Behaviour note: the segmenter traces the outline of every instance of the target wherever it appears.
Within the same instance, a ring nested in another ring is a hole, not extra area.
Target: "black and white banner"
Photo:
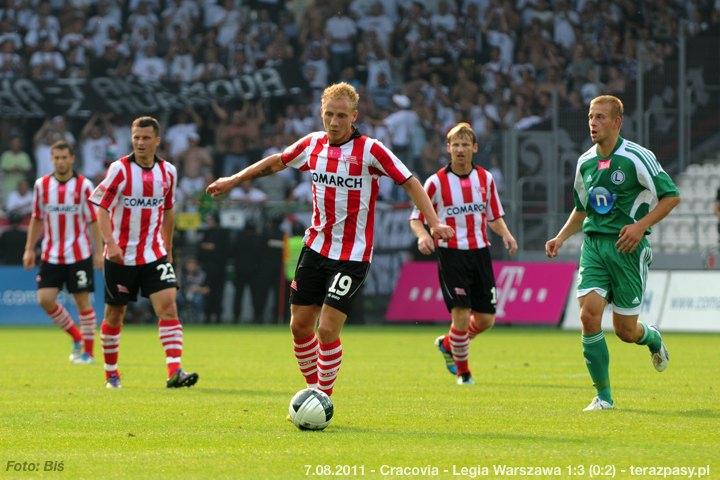
[[[49,81],[39,81],[23,78],[0,80],[0,116],[15,118],[40,118],[61,114],[70,117],[88,117],[94,112],[110,112],[120,115],[146,114],[183,109],[187,107],[201,107],[210,105],[213,100],[220,102],[237,101],[297,95],[302,92],[302,81],[297,69],[288,65],[264,68],[233,78],[194,82],[144,81],[131,77],[122,78],[108,77],[80,78],[66,78]]]

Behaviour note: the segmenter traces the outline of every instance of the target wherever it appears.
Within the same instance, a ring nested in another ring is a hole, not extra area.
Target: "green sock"
[[[654,329],[649,328],[644,322],[638,322],[642,327],[644,332],[643,335],[636,343],[640,345],[647,345],[649,349],[652,353],[657,353],[660,349],[662,340],[660,334]]]
[[[611,395],[611,391],[609,377],[609,354],[603,331],[596,334],[586,335],[582,335],[583,354],[585,362],[598,394],[599,398],[608,402],[613,403]]]

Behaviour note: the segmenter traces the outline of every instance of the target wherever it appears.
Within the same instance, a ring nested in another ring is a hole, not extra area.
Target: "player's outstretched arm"
[[[286,165],[282,162],[280,153],[276,153],[265,158],[247,167],[241,171],[229,177],[222,177],[216,180],[207,187],[206,192],[213,197],[226,193],[244,181],[270,175],[285,169]]]
[[[510,255],[514,255],[517,251],[518,247],[516,239],[514,238],[502,217],[496,219],[488,224],[491,229],[498,235],[502,238],[504,246],[508,251]]]
[[[410,197],[413,202],[424,216],[430,228],[430,232],[433,237],[447,240],[453,237],[455,233],[452,227],[440,223],[439,219],[426,192],[420,183],[414,176],[401,185]]]
[[[565,240],[581,230],[583,221],[586,219],[587,213],[574,208],[563,227],[561,229],[557,236],[547,241],[545,247],[546,255],[551,258],[556,257]]]
[[[410,219],[410,227],[418,239],[418,249],[422,254],[427,255],[431,254],[435,249],[435,244],[433,239],[428,233],[424,225],[420,220],[416,219]]]

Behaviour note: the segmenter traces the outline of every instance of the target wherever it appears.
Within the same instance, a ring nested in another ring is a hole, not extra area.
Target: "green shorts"
[[[624,315],[636,315],[640,313],[649,267],[652,261],[652,250],[646,236],[642,239],[635,250],[631,253],[619,253],[615,246],[618,237],[614,235],[591,234],[586,236],[582,245],[578,281],[577,298],[581,297],[593,291],[597,292],[609,302],[613,304],[613,310]]]

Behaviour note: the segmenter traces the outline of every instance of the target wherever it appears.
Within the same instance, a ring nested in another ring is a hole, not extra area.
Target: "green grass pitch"
[[[200,382],[192,389],[166,390],[164,360],[155,328],[130,325],[122,332],[120,362],[124,389],[112,392],[103,387],[102,365],[74,366],[67,361],[70,343],[66,335],[50,327],[0,328],[0,478],[130,479],[135,478],[261,479],[330,478],[327,472],[358,478],[434,478],[504,478],[493,469],[499,466],[561,467],[561,475],[540,475],[533,478],[598,478],[599,466],[621,478],[659,478],[655,475],[631,475],[630,467],[710,466],[710,478],[720,478],[720,336],[707,334],[665,334],[672,360],[667,372],[655,373],[645,347],[625,345],[608,333],[616,411],[582,412],[594,393],[582,359],[579,333],[540,329],[496,328],[471,343],[471,367],[478,385],[456,386],[432,343],[444,326],[347,327],[343,333],[344,359],[333,399],[336,416],[324,432],[301,432],[285,420],[290,397],[304,385],[295,365],[287,327],[186,327],[184,367],[200,373]],[[24,462],[36,465],[40,472],[14,470]]]

